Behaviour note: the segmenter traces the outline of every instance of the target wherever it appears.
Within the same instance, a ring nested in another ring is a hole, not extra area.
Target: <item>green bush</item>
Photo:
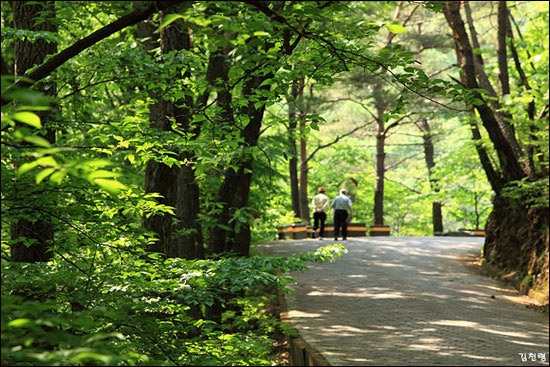
[[[308,262],[331,261],[345,251],[341,246],[326,246],[316,252],[285,257],[271,257],[255,256],[248,258],[231,257],[203,260],[165,259],[156,254],[140,252],[136,255],[127,254],[108,265],[104,263],[92,268],[84,266],[85,261],[78,257],[56,257],[48,263],[21,264],[2,260],[2,333],[2,365],[270,365],[273,340],[269,337],[284,327],[279,322],[261,311],[269,301],[269,297],[251,291],[285,289],[292,279],[287,272],[305,270]],[[204,308],[219,303],[225,311],[220,325],[205,318]]]

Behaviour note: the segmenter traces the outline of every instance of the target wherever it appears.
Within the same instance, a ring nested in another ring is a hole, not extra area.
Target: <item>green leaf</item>
[[[91,180],[101,178],[109,178],[118,177],[122,174],[115,172],[103,170],[98,170],[93,172],[88,175],[88,179]]]
[[[91,167],[97,167],[95,168],[107,166],[114,164],[108,160],[104,159],[92,159],[94,160],[89,160],[82,162],[83,167],[84,166]]]
[[[47,166],[58,166],[58,164],[52,156],[47,156],[40,158],[35,161],[38,165]]]
[[[185,17],[183,15],[179,14],[168,14],[164,19],[162,23],[159,28],[159,30],[160,30],[167,26],[178,19],[185,19]]]
[[[33,111],[47,111],[51,109],[49,106],[37,106],[27,105],[26,105],[19,106],[18,110]]]
[[[38,159],[32,162],[26,163],[20,166],[17,173],[18,177],[19,177],[25,173],[36,167],[40,165],[45,166],[58,166],[58,165],[54,158],[50,156],[46,156]]]
[[[31,170],[37,166],[38,166],[38,163],[35,161],[32,162],[26,163],[21,165],[18,170],[17,175],[19,177],[25,173]]]
[[[124,340],[124,335],[118,332],[112,332],[110,333],[98,333],[93,335],[86,340],[88,343],[100,340],[104,340],[112,338],[121,339],[119,340]]]
[[[483,101],[482,100],[478,98],[475,98],[472,100],[472,104],[476,106],[479,106],[483,105]]]
[[[38,184],[51,174],[57,170],[54,168],[48,168],[41,170],[36,176],[36,183]]]
[[[7,324],[8,327],[28,327],[33,325],[35,323],[31,320],[26,318],[19,318],[21,319],[16,319],[12,321]]]
[[[55,183],[60,184],[66,174],[66,172],[65,170],[61,170],[56,172],[50,177],[50,181]]]
[[[396,34],[408,33],[406,29],[402,26],[397,24],[387,24],[385,25],[388,30],[393,33]]]
[[[43,147],[45,148],[49,148],[51,145],[47,140],[41,137],[37,136],[25,136],[24,135],[23,140],[31,143],[37,146]]]
[[[252,34],[255,36],[269,36],[270,34],[268,32],[262,31],[256,31]]]
[[[42,126],[40,120],[40,118],[35,114],[31,112],[17,112],[10,117],[13,119],[19,121],[19,122],[24,123],[37,128],[41,128]]]
[[[93,181],[105,190],[113,194],[117,194],[120,190],[128,188],[126,186],[119,182],[114,180],[110,180],[99,178],[98,178]]]

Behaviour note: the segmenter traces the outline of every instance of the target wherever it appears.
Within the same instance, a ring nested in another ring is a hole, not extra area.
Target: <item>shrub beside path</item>
[[[256,246],[253,251],[282,256],[309,251],[331,243],[342,243],[349,251],[333,263],[313,264],[303,273],[292,273],[297,283],[291,286],[295,293],[286,295],[288,312],[293,324],[305,340],[333,365],[499,365],[549,365],[549,323],[548,314],[527,307],[528,300],[494,280],[478,274],[465,265],[465,260],[479,254],[484,238],[451,237],[359,237],[347,241],[311,240],[276,241]]]

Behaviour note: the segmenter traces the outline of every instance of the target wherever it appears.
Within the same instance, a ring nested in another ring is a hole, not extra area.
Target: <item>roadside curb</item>
[[[289,354],[291,366],[331,366],[324,356],[318,351],[309,345],[294,326],[288,313],[288,308],[285,295],[282,290],[278,290],[278,296],[280,307],[280,320],[290,325],[296,336],[285,335],[290,350]]]

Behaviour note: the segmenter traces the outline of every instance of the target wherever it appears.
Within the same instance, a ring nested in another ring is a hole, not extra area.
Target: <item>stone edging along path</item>
[[[290,366],[330,366],[330,364],[320,352],[310,346],[304,338],[302,337],[297,329],[293,327],[295,335],[286,335],[286,339],[289,346],[289,350]],[[280,321],[284,322],[292,326],[292,319],[289,317],[288,308],[284,292],[280,290],[278,292],[278,299],[280,306]]]

